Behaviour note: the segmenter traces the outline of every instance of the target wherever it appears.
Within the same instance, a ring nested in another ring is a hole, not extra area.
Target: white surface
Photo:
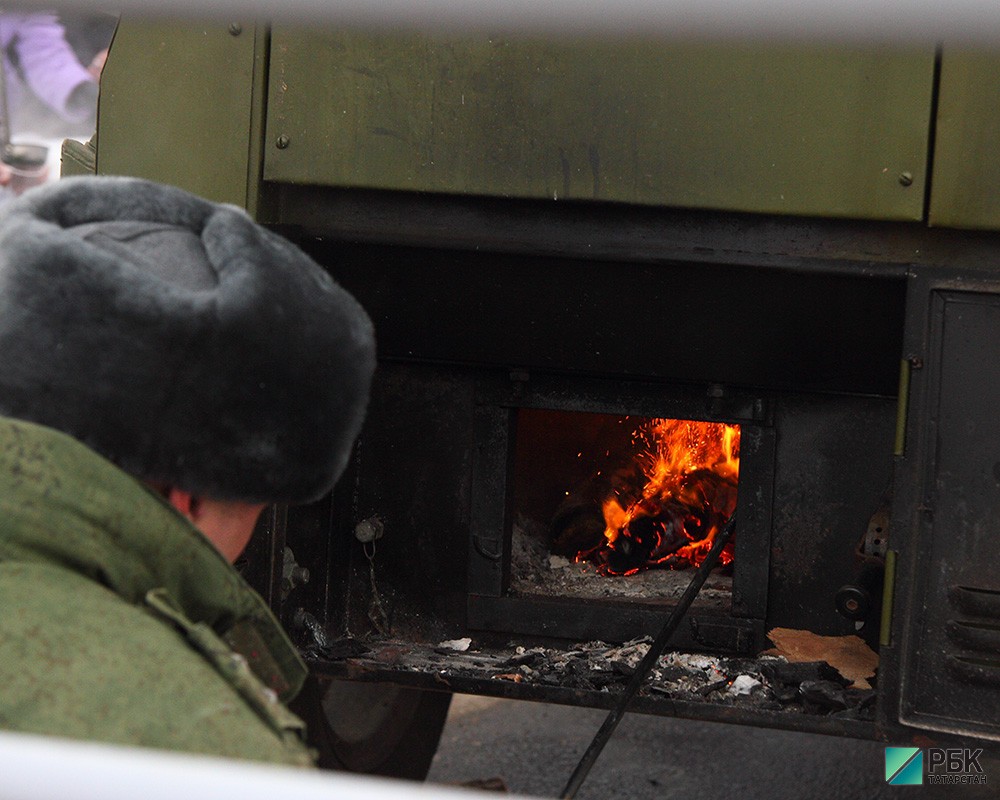
[[[56,738],[0,733],[0,799],[5,800],[217,800],[228,797],[237,800],[273,800],[284,798],[299,800],[471,800],[496,796],[469,790],[292,768],[274,767],[252,763],[71,741]]]

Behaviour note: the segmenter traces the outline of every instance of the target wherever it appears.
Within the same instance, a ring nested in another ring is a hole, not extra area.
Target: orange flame
[[[735,511],[739,470],[740,426],[717,423],[657,418],[649,421],[633,435],[642,446],[638,460],[646,481],[637,500],[623,501],[619,493],[607,497],[602,504],[605,526],[604,541],[596,547],[577,553],[576,561],[593,560],[603,575],[628,575],[652,567],[678,567],[700,564],[710,549],[714,538]],[[734,547],[730,541],[719,558],[722,564],[732,563]]]

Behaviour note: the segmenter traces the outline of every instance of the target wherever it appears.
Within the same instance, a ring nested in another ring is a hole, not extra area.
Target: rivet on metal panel
[[[923,361],[921,357],[917,356],[910,356],[908,360],[910,365],[912,369],[921,369],[923,366]]]
[[[379,539],[384,535],[385,525],[381,518],[376,515],[364,520],[358,523],[354,531],[356,539],[363,543],[368,543],[373,542]]]
[[[242,31],[242,26],[238,23],[235,22],[230,24],[228,29],[230,34],[235,37],[241,35]]]
[[[707,412],[713,417],[722,415],[723,407],[723,400],[726,394],[725,388],[722,384],[716,383],[708,385],[707,394]]]
[[[276,143],[276,147],[279,149],[285,149],[289,146],[290,140],[287,135],[282,134],[277,138]]]
[[[905,171],[900,174],[898,179],[900,184],[905,187],[912,185],[913,181],[913,176],[909,171]]]

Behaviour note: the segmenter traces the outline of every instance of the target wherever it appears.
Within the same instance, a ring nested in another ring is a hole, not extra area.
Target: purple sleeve
[[[80,64],[74,52],[65,39],[64,30],[54,14],[36,13],[21,16],[13,43],[25,81],[37,97],[68,121],[83,121],[93,110],[69,107],[67,102],[74,90],[83,84],[96,83],[84,66]]]

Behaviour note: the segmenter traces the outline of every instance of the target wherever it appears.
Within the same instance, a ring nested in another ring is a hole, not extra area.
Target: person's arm
[[[13,44],[24,80],[35,95],[60,116],[71,122],[81,122],[94,114],[98,91],[98,83],[85,66],[81,64],[66,40],[64,28],[53,13],[22,14]]]

